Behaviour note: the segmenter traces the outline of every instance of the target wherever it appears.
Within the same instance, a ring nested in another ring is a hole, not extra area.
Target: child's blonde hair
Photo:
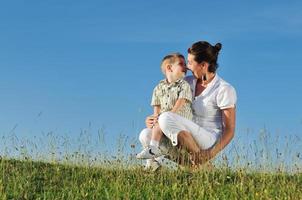
[[[172,53],[167,55],[162,59],[161,64],[161,69],[163,74],[165,74],[165,66],[168,64],[173,64],[181,58],[185,60],[184,56],[182,54],[178,53]]]

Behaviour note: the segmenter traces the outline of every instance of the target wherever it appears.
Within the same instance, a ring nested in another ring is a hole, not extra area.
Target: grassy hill
[[[163,170],[153,173],[144,171],[140,168],[123,169],[117,165],[112,165],[112,168],[104,167],[83,167],[68,165],[45,163],[41,162],[1,159],[0,164],[0,199],[298,199],[302,199],[302,174],[272,173],[248,172],[244,170],[217,169],[207,170],[201,170],[193,172],[185,171],[181,171],[171,172]]]

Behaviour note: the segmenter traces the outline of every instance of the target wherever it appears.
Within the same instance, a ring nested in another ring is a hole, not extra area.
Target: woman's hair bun
[[[216,43],[218,44],[215,44],[214,48],[216,49],[217,53],[221,50],[222,46],[222,44],[220,43]]]

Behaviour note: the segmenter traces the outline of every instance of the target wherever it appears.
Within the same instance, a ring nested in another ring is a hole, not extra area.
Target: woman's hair
[[[205,41],[199,41],[195,43],[188,49],[188,53],[194,55],[195,57],[194,61],[195,60],[198,63],[200,63],[204,61],[209,63],[209,66],[208,71],[211,72],[215,73],[218,67],[217,60],[220,49],[221,51],[222,45],[221,43],[218,43],[214,46],[213,46],[209,43]]]
[[[179,60],[177,59],[180,59],[181,58],[185,60],[185,58],[182,54],[178,53],[172,53],[167,55],[162,59],[161,64],[161,69],[164,74],[165,74],[165,66],[168,64],[173,64]]]

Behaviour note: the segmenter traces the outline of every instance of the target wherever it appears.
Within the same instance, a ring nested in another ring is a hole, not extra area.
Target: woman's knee
[[[177,136],[177,139],[180,144],[181,145],[185,143],[185,141],[189,139],[189,137],[188,132],[184,131],[180,131]]]
[[[143,147],[144,145],[144,147],[148,146],[151,140],[151,137],[152,133],[151,129],[147,128],[146,128],[142,130],[139,135],[139,140]]]

